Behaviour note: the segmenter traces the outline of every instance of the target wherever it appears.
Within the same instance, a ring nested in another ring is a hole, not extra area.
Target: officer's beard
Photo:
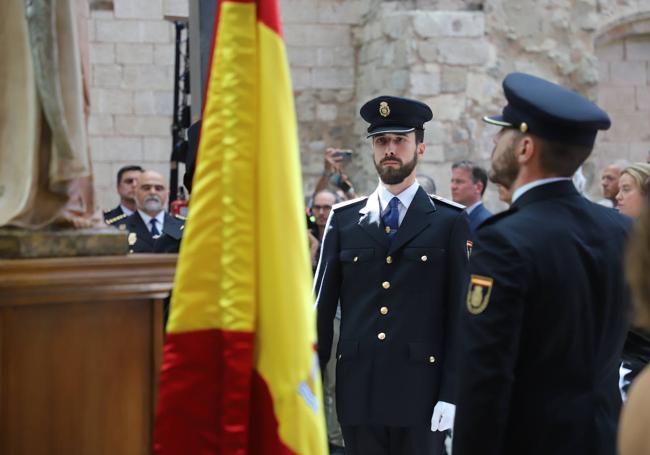
[[[496,184],[501,184],[507,189],[511,188],[518,176],[520,167],[515,155],[515,147],[519,137],[513,137],[502,153],[497,156],[495,154],[497,146],[496,145],[491,155],[493,156],[490,170],[488,174],[490,181]]]
[[[418,161],[417,152],[417,145],[413,158],[411,161],[404,164],[401,159],[395,156],[389,157],[384,157],[379,163],[375,162],[375,167],[382,182],[387,185],[393,185],[401,183],[412,173],[416,166]],[[387,161],[396,161],[400,163],[399,168],[380,166]]]
[[[144,200],[143,207],[145,212],[152,213],[156,213],[160,212],[163,208],[162,201],[158,196],[149,196]]]

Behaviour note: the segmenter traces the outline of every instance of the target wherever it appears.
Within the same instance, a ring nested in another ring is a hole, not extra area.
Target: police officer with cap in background
[[[370,196],[338,204],[332,210],[325,232],[315,286],[317,302],[318,351],[322,371],[330,360],[333,321],[339,302],[341,307],[340,339],[336,359],[336,390],[338,415],[342,428],[347,454],[442,454],[443,430],[449,429],[453,423],[455,374],[455,328],[466,292],[468,223],[461,205],[427,194],[416,181],[416,165],[425,153],[423,124],[433,118],[429,106],[417,101],[382,95],[366,103],[361,109],[361,116],[369,123],[368,136],[371,140],[375,166],[380,180],[378,187]]]
[[[512,73],[502,83],[508,103],[501,116],[483,119],[502,128],[495,136],[490,178],[510,185],[513,202],[510,209],[487,220],[478,228],[470,265],[470,283],[460,331],[462,342],[456,417],[453,441],[453,455],[488,454],[538,455],[615,454],[616,432],[621,400],[617,385],[621,351],[628,326],[628,304],[623,274],[622,259],[629,220],[614,211],[598,205],[579,195],[570,178],[591,152],[598,130],[610,128],[609,115],[585,98],[561,86],[528,74]]]

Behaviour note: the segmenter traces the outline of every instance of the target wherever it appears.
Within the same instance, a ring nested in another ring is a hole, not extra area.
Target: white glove
[[[455,413],[455,405],[442,401],[438,401],[434,408],[431,423],[431,431],[444,431],[453,428]]]

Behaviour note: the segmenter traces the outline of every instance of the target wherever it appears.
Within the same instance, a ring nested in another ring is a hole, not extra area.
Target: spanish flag
[[[316,338],[298,151],[295,114],[288,66],[281,30],[277,0],[223,0],[219,2],[191,206],[191,215],[186,224],[177,270],[160,379],[153,452],[160,454],[323,454],[327,451],[322,405],[320,378],[314,347]]]

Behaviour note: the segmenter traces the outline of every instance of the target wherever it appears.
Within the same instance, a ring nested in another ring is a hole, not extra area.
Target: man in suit
[[[465,211],[469,218],[470,231],[474,233],[477,227],[493,214],[484,207],[482,200],[483,195],[487,186],[488,177],[486,171],[471,161],[463,160],[453,163],[452,168],[451,191],[453,201],[466,206]]]
[[[137,186],[138,179],[143,170],[140,166],[132,165],[121,167],[117,174],[117,191],[120,197],[120,203],[115,208],[104,211],[104,220],[107,224],[121,229],[125,229],[125,221],[127,217],[133,213],[136,209],[135,193]]]
[[[628,304],[621,260],[630,220],[579,195],[570,178],[591,152],[598,130],[610,127],[609,115],[585,98],[561,86],[527,74],[513,73],[504,78],[503,87],[508,103],[500,117],[485,117],[485,121],[502,127],[494,139],[490,179],[506,183],[513,192],[511,209],[490,218],[479,227],[470,265],[470,284],[459,333],[463,341],[453,442],[453,455],[527,454],[532,455],[615,454],[616,431],[621,399],[617,385],[621,351],[628,327]]]
[[[178,247],[180,243],[184,226],[182,218],[170,216],[164,209],[168,198],[169,192],[162,175],[154,171],[143,171],[139,177],[135,195],[137,210],[124,221],[128,232],[129,249],[131,253],[170,252],[178,252]],[[166,239],[164,245],[159,244],[162,238]]]
[[[423,124],[433,118],[429,106],[417,101],[382,95],[366,103],[361,109],[361,115],[369,124],[368,133],[380,182],[375,192],[369,196],[336,205],[331,212],[324,239],[315,285],[317,301],[318,353],[322,371],[330,360],[333,321],[339,302],[341,310],[340,338],[336,359],[336,390],[338,415],[342,428],[347,454],[407,454],[412,455],[441,453],[443,433],[436,431],[449,429],[453,421],[454,406],[456,322],[466,289],[468,224],[462,206],[435,196],[429,197],[416,181],[416,165],[425,153]]]

